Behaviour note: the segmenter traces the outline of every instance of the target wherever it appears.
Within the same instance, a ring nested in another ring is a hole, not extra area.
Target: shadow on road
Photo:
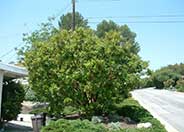
[[[8,123],[5,128],[5,132],[33,132],[33,129],[30,127],[23,126],[11,123]]]

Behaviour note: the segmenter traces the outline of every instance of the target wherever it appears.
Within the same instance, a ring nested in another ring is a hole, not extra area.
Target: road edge
[[[164,124],[165,129],[169,132],[179,132],[179,131],[175,129],[175,128],[162,118],[156,113],[148,106],[141,101],[135,94],[134,92],[131,92],[132,98],[138,101],[140,104],[142,106],[151,113],[152,116],[160,121],[163,126]]]

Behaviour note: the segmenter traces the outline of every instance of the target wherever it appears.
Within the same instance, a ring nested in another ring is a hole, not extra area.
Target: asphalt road
[[[165,125],[167,130],[170,132],[184,132],[184,93],[180,93],[171,91],[163,90],[158,90],[151,88],[147,88],[149,89],[145,89],[137,90],[133,91],[132,94],[133,98],[134,98],[139,101],[139,103],[149,111],[153,116],[159,120]]]

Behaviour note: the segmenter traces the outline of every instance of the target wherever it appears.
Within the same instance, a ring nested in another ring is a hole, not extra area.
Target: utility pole
[[[75,0],[72,0],[73,13],[72,14],[72,29],[74,32],[75,28]]]

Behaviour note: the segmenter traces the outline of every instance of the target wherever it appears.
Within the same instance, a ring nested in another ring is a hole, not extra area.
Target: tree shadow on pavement
[[[30,127],[19,125],[11,123],[8,123],[5,128],[5,132],[33,132],[33,129]]]

